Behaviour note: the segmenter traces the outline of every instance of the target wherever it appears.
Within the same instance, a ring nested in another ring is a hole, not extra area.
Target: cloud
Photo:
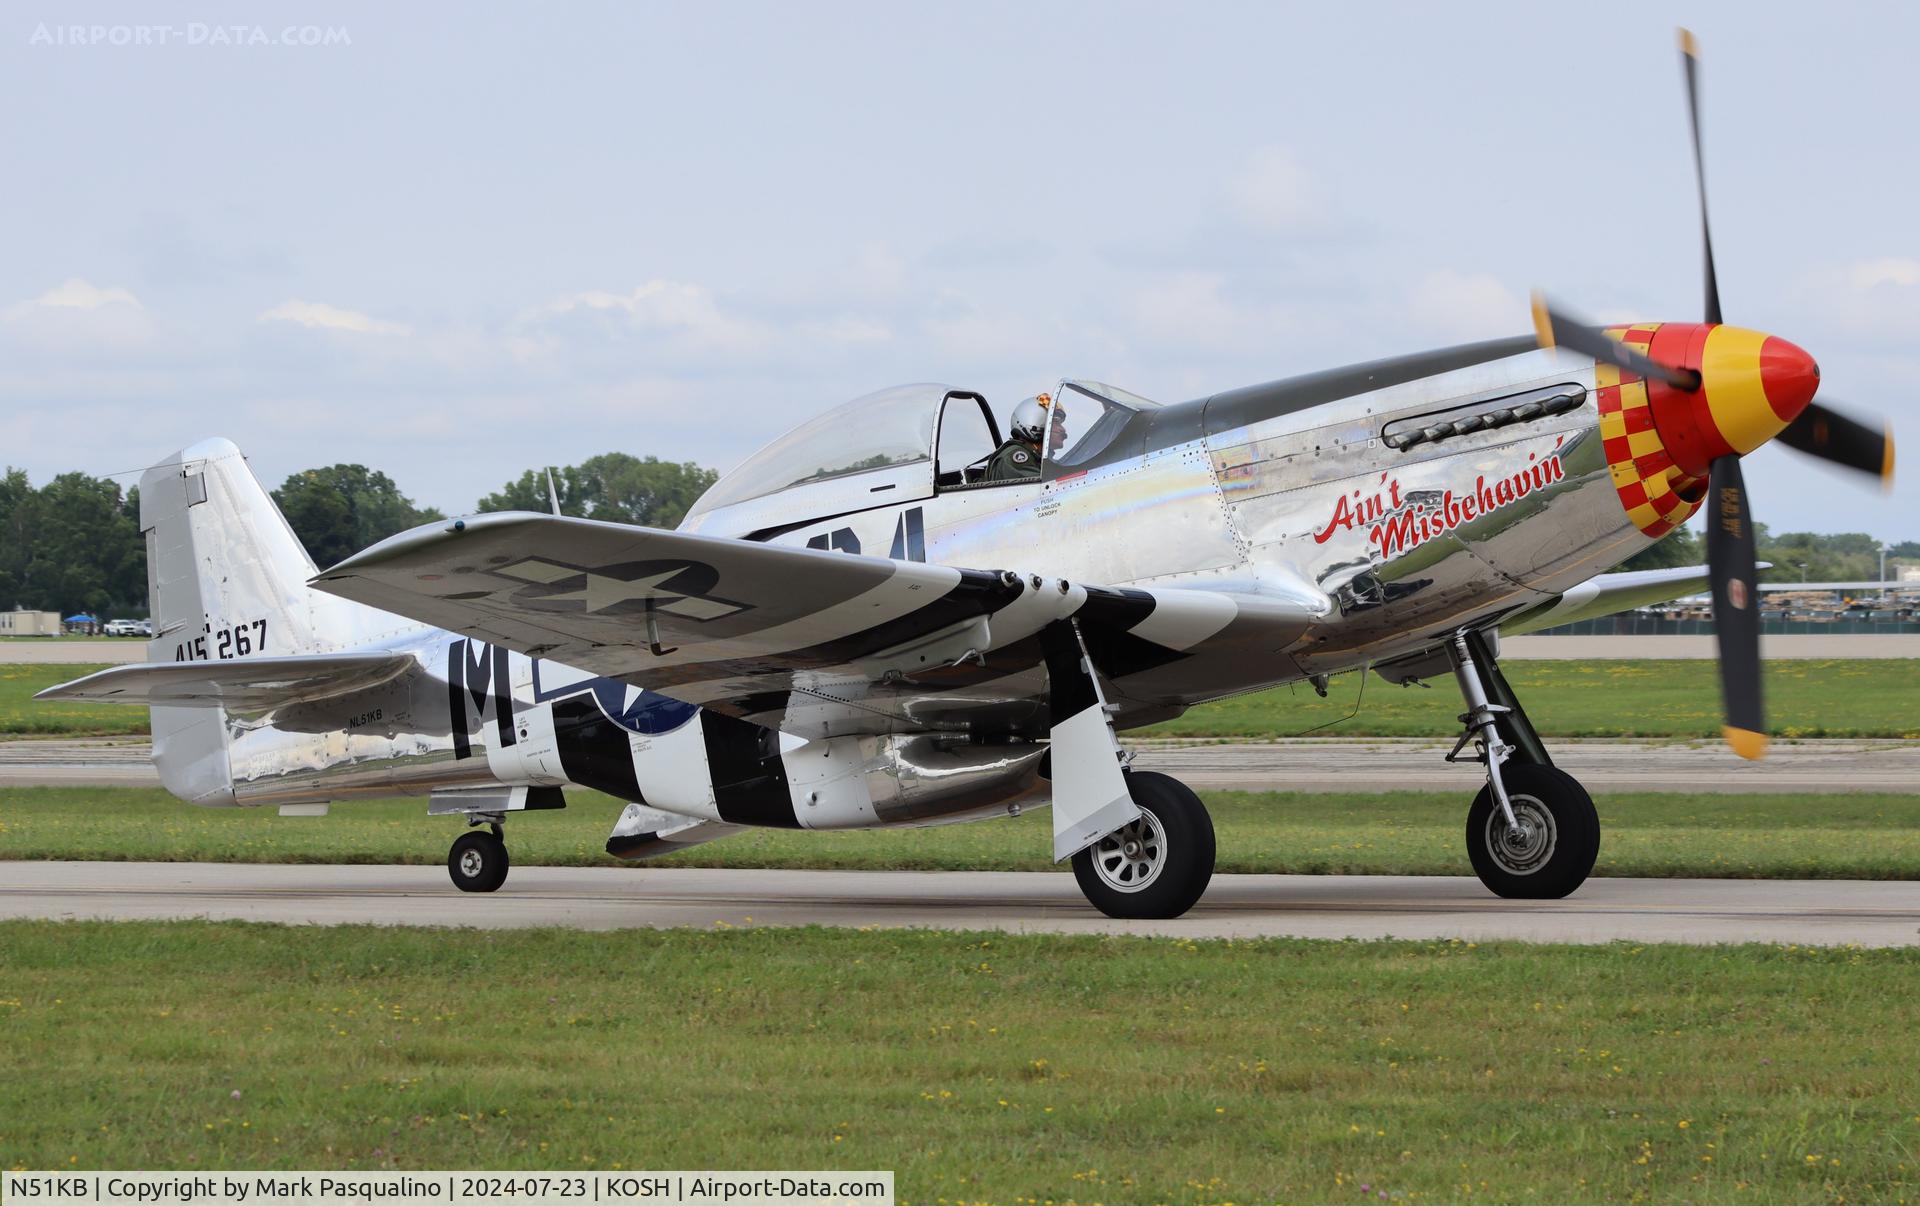
[[[1196,270],[1156,274],[1124,290],[1117,313],[1125,331],[1124,345],[1150,360],[1165,357],[1175,362],[1197,355],[1213,366],[1215,382],[1234,380],[1236,375],[1249,374],[1247,380],[1270,379],[1292,366],[1296,372],[1320,368],[1342,355],[1341,332],[1362,324],[1354,307],[1288,299],[1265,282],[1241,280],[1230,274]]]
[[[857,296],[887,299],[899,297],[908,287],[911,268],[905,258],[884,244],[870,243],[861,247],[851,258],[846,270],[846,284]]]
[[[1881,258],[1854,263],[1848,273],[1849,282],[1857,289],[1869,289],[1882,285],[1912,286],[1920,285],[1920,260],[1909,258]]]
[[[1513,335],[1528,329],[1529,304],[1525,298],[1493,276],[1445,269],[1426,274],[1407,289],[1406,304],[1407,317],[1417,329],[1441,337],[1468,340]]]
[[[893,341],[894,325],[871,314],[793,303],[736,304],[724,300],[704,285],[657,278],[625,292],[591,289],[572,293],[522,313],[507,327],[502,345],[518,365],[533,367],[565,364],[571,373],[621,376],[631,372],[639,356],[650,366],[732,374],[745,364],[786,363],[792,368]]]
[[[95,367],[109,354],[150,358],[156,347],[154,317],[131,291],[122,287],[101,287],[76,276],[36,297],[0,309],[10,360],[47,360],[82,354],[86,365]]]
[[[92,311],[107,307],[124,306],[138,311],[144,308],[129,290],[119,287],[102,288],[76,276],[33,299],[19,302],[7,308],[4,314],[9,319],[29,318],[36,313],[52,310],[71,310]]]
[[[1228,186],[1228,199],[1236,215],[1254,229],[1272,232],[1291,231],[1317,222],[1324,216],[1324,207],[1316,181],[1290,150],[1272,145],[1253,152]]]
[[[1850,345],[1854,350],[1890,354],[1910,364],[1915,363],[1913,333],[1920,328],[1920,260],[1902,257],[1884,257],[1824,265],[1804,274],[1791,298],[1792,329],[1829,346]],[[1822,356],[1823,361],[1832,359],[1831,353]]]
[[[1233,304],[1221,293],[1227,281],[1222,274],[1209,272],[1179,272],[1166,274],[1133,292],[1125,309],[1133,327],[1153,342],[1182,349],[1213,349],[1237,344],[1250,328],[1261,325],[1257,316]]]
[[[374,318],[362,313],[326,304],[291,299],[256,316],[259,322],[286,322],[309,328],[375,335],[410,335],[410,328],[404,324]]]
[[[634,329],[688,336],[701,343],[744,346],[759,334],[753,324],[725,313],[709,290],[697,284],[655,278],[623,294],[600,290],[582,291],[553,301],[544,308],[544,315],[555,318],[587,312],[621,317]]]
[[[842,315],[819,320],[801,322],[795,331],[804,338],[838,344],[870,344],[886,342],[893,336],[890,328],[884,324],[873,320],[852,315]]]

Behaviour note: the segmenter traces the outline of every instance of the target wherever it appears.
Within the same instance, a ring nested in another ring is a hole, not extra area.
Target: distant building
[[[62,634],[62,623],[60,613],[56,611],[28,611],[21,608],[10,611],[0,611],[0,636],[53,636]]]

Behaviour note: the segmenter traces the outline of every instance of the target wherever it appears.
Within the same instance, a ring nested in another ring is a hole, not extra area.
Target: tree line
[[[58,610],[64,615],[85,612],[100,619],[148,615],[145,546],[140,532],[138,489],[78,472],[59,475],[36,489],[23,469],[8,468],[0,482],[0,609]],[[270,494],[317,565],[327,567],[382,539],[422,523],[445,518],[437,509],[416,505],[388,475],[359,464],[338,464],[294,473]],[[674,527],[718,475],[693,462],[679,463],[615,452],[557,469],[553,476],[562,514],[663,528]],[[547,470],[532,468],[478,501],[475,511],[550,510]]]
[[[103,619],[147,615],[145,549],[138,527],[138,488],[123,490],[114,480],[67,472],[35,489],[23,470],[9,468],[0,480],[0,609],[83,611]],[[338,464],[291,474],[271,495],[318,566],[329,566],[390,535],[445,516],[415,503],[384,473],[356,464]],[[717,477],[714,471],[690,462],[678,463],[614,452],[555,470],[553,486],[564,515],[672,529]],[[1878,579],[1880,544],[1867,534],[1770,533],[1764,524],[1754,524],[1759,558],[1775,567],[1764,575],[1768,581],[1846,581]],[[547,470],[530,469],[477,502],[476,511],[547,511],[551,507]],[[1621,568],[1638,569],[1705,564],[1704,541],[1682,528],[1630,560]],[[1889,558],[1920,559],[1920,540],[1895,545]]]
[[[1825,534],[1805,532],[1772,533],[1765,523],[1753,523],[1758,560],[1773,567],[1762,572],[1761,580],[1771,582],[1873,581],[1881,578],[1880,542],[1866,533]],[[1619,566],[1620,570],[1632,570],[1705,565],[1706,559],[1705,539],[1692,531],[1682,527]],[[1896,577],[1892,562],[1899,560],[1920,560],[1920,541],[1910,540],[1889,546],[1887,575]]]

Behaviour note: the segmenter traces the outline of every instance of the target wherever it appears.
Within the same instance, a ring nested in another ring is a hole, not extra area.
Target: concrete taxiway
[[[141,639],[127,638],[106,638],[83,640],[62,640],[23,638],[11,638],[0,642],[0,664],[118,665],[147,661],[147,642]]]
[[[951,872],[854,872],[655,868],[517,868],[499,894],[470,896],[452,889],[440,867],[49,862],[0,862],[0,917],[58,919],[237,919],[296,924],[365,924],[510,928],[553,926],[592,930],[675,927],[824,926],[1247,938],[1271,936],[1491,940],[1920,945],[1920,885],[1911,882],[1594,879],[1563,901],[1506,901],[1492,896],[1472,878],[1437,877],[1217,875],[1205,899],[1187,916],[1173,921],[1116,922],[1094,913],[1065,873]]]
[[[1595,792],[1666,791],[1746,794],[1847,791],[1920,792],[1920,742],[1834,740],[1775,743],[1765,763],[1744,762],[1718,742],[1667,744],[1632,741],[1553,741],[1553,759]],[[1443,762],[1450,743],[1428,739],[1388,740],[1323,738],[1253,743],[1138,742],[1138,768],[1169,772],[1199,790],[1373,791],[1444,790],[1471,796],[1483,780],[1476,764]],[[18,740],[0,743],[0,786],[159,786],[145,739]]]
[[[151,742],[145,737],[124,738],[84,738],[30,739],[0,742],[0,786],[111,786],[158,787],[161,781],[151,762]]]

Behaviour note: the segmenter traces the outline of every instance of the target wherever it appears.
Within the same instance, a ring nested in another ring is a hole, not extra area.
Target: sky
[[[899,382],[940,381],[984,391],[1000,411],[1065,376],[1094,377],[1167,402],[1379,356],[1528,331],[1532,287],[1595,319],[1699,320],[1703,311],[1698,225],[1675,24],[1692,26],[1703,44],[1704,123],[1716,250],[1726,318],[1799,342],[1822,363],[1822,400],[1886,418],[1920,440],[1919,8],[1909,6],[1280,4],[572,4],[545,9],[416,4],[76,5],[27,1],[0,8],[0,459],[43,481],[59,471],[129,475],[210,434],[235,439],[269,487],[304,467],[354,461],[388,472],[415,501],[457,514],[525,469],[615,450],[728,468],[786,429],[844,400]],[[1775,530],[1868,531],[1884,540],[1920,539],[1920,469],[1887,494],[1770,447],[1745,466],[1757,518]]]

